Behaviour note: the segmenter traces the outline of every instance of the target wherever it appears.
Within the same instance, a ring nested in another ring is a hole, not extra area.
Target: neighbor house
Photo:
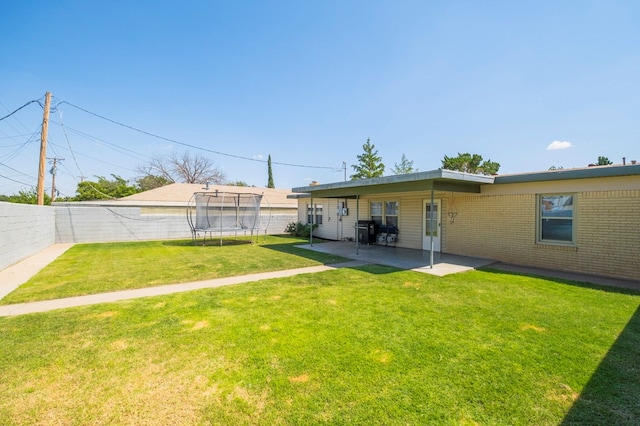
[[[397,229],[397,238],[394,244],[400,247],[446,253],[485,258],[520,265],[569,271],[634,280],[640,280],[640,165],[629,164],[492,176],[478,175],[446,170],[439,170],[361,180],[340,182],[293,188],[298,197],[298,221],[317,224],[314,236],[331,240],[348,240],[374,244],[378,238],[368,238],[362,229],[372,225],[376,235],[381,230]]]

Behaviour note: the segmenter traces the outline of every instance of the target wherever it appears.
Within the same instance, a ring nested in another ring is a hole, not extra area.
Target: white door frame
[[[427,213],[431,204],[431,199],[422,199],[422,250],[431,250],[431,236],[428,232],[427,217]],[[437,214],[435,221],[435,225],[436,232],[433,237],[434,248],[434,252],[440,252],[441,250],[442,229],[441,224],[442,204],[441,199],[434,199],[433,203]]]

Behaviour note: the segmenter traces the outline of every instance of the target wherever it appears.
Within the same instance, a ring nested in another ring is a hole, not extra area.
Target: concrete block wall
[[[54,208],[47,206],[41,206],[0,202],[0,270],[7,267],[41,251],[54,244],[55,240],[55,213]]]
[[[268,221],[267,228],[267,234],[274,235],[280,234],[284,234],[286,228],[289,223],[298,221],[297,211],[290,212],[286,212],[282,211],[273,213]]]
[[[55,243],[77,243],[100,242],[129,241],[137,241],[167,239],[190,238],[191,234],[185,215],[158,214],[154,215],[142,215],[140,207],[74,206],[56,206],[55,229]]]
[[[73,206],[41,206],[0,202],[0,270],[12,265],[39,252],[56,243],[79,243],[152,240],[191,238],[191,232],[185,214],[144,214],[139,207]],[[268,234],[283,234],[287,224],[296,220],[298,213],[282,210],[272,213],[266,230]],[[224,235],[235,235],[232,231]],[[264,229],[260,233],[264,235]]]
[[[60,243],[76,243],[153,240],[191,238],[191,232],[185,214],[143,214],[140,207],[90,206],[56,206],[55,231],[55,242]],[[289,214],[276,213],[272,215],[268,223],[267,234],[283,234],[286,224],[296,219],[296,212]],[[227,232],[223,235],[234,235],[234,232]]]

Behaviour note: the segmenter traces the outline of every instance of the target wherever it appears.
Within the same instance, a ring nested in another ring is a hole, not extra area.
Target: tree
[[[0,201],[4,201],[8,202],[26,204],[37,204],[37,191],[33,188],[27,191],[19,191],[18,194],[14,194],[9,196],[0,196]],[[51,205],[51,197],[45,192],[43,201],[44,205]]]
[[[384,175],[385,166],[382,162],[382,158],[377,155],[378,153],[374,145],[370,143],[369,137],[363,147],[363,154],[357,156],[358,162],[360,163],[350,166],[354,169],[355,173],[350,176],[351,180],[355,180],[379,177]]]
[[[392,172],[394,175],[407,174],[411,173],[418,172],[418,169],[413,169],[413,164],[414,162],[407,159],[404,153],[402,155],[400,164],[394,162],[394,167],[392,168]]]
[[[135,186],[131,185],[130,186],[126,180],[119,176],[112,174],[113,181],[105,178],[106,177],[96,176],[98,181],[85,181],[81,182],[77,185],[75,201],[82,201],[119,198],[134,194],[141,191]]]
[[[500,167],[499,163],[488,160],[484,161],[481,155],[477,154],[472,155],[468,153],[458,153],[458,157],[449,157],[445,155],[444,159],[442,161],[442,168],[448,170],[452,170],[475,174],[491,175],[497,173]]]
[[[608,158],[603,156],[599,156],[597,165],[600,166],[605,165],[609,165],[614,164]]]
[[[268,181],[267,188],[275,188],[272,171],[272,166],[271,157],[272,156],[268,155]]]
[[[164,176],[150,175],[150,174],[145,176],[137,178],[136,181],[137,186],[140,192],[146,191],[164,186],[173,182],[169,180]]]
[[[237,181],[227,182],[226,181],[226,185],[230,186],[249,187],[249,186],[245,181],[239,180],[235,180]]]
[[[154,176],[160,176],[171,182],[195,183],[204,184],[207,182],[214,184],[223,184],[225,181],[225,175],[219,168],[215,167],[213,161],[200,155],[192,155],[187,151],[180,155],[173,153],[164,157],[157,156],[152,158],[150,162],[142,166],[138,167],[138,171],[143,174],[143,177],[151,175]]]

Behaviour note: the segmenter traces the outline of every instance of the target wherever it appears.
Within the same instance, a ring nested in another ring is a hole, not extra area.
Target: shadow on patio
[[[296,247],[330,254],[374,264],[378,264],[440,276],[461,272],[478,268],[494,263],[493,260],[439,253],[434,253],[434,262],[433,269],[430,268],[430,251],[372,245],[359,245],[356,254],[356,244],[352,241],[326,241],[318,243],[301,245]]]

